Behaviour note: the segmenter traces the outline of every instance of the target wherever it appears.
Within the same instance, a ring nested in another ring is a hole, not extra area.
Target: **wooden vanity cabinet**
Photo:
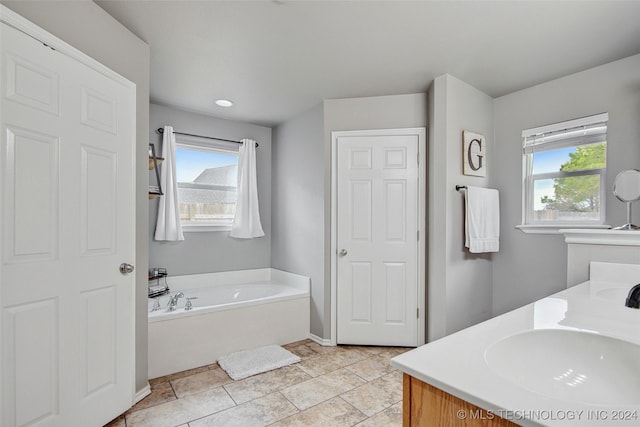
[[[403,374],[403,427],[506,427],[517,426],[517,424],[500,417],[417,379],[407,374]]]

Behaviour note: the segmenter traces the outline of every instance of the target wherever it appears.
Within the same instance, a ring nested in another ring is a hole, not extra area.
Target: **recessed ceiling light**
[[[229,100],[225,99],[219,99],[215,101],[216,105],[217,105],[221,107],[228,107],[226,108],[233,106],[233,102]]]

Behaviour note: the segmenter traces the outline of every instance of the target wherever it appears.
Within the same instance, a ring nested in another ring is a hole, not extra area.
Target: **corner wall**
[[[493,283],[492,262],[493,254],[471,254],[464,247],[464,194],[455,189],[455,185],[468,185],[488,187],[492,176],[499,167],[494,161],[496,147],[493,136],[493,111],[492,98],[462,81],[449,75],[444,75],[435,79],[428,93],[429,107],[429,147],[428,172],[429,203],[428,312],[428,341],[434,340],[490,318],[492,314],[492,287]],[[487,177],[463,176],[462,171],[462,130],[468,130],[482,134],[487,140]]]
[[[149,73],[150,49],[148,45],[137,37],[92,1],[67,2],[49,1],[2,1],[4,5],[48,31],[136,84],[136,136],[137,140],[136,161],[136,302],[136,392],[147,387],[147,300],[148,230],[147,226],[148,216],[148,167]]]
[[[149,267],[166,267],[170,276],[272,267],[271,265],[271,128],[194,113],[155,104],[150,104],[149,141],[155,144],[157,152],[161,152],[162,136],[155,131],[165,125],[172,125],[175,131],[235,140],[250,138],[256,140],[259,144],[257,151],[257,172],[260,215],[265,236],[254,239],[237,239],[229,237],[229,231],[205,232],[184,232],[185,240],[180,242],[160,242],[153,240],[159,200],[155,199],[149,201],[148,233],[149,259]]]
[[[501,250],[494,260],[493,314],[497,315],[564,289],[567,282],[567,248],[562,235],[544,235],[526,234],[513,228],[521,223],[522,175],[522,130],[604,112],[609,112],[608,133],[606,191],[606,223],[615,226],[626,223],[626,207],[611,194],[615,175],[624,169],[640,168],[640,67],[640,54],[594,68],[498,98],[494,100],[496,151],[495,163],[500,165],[491,181],[500,190],[502,202],[501,209]],[[640,213],[637,207],[634,212],[634,223],[640,223]]]
[[[272,267],[278,269],[311,277],[310,333],[318,337],[324,337],[324,327],[325,298],[324,285],[325,280],[323,259],[324,249],[324,181],[325,167],[323,163],[323,104],[319,105],[274,128],[273,145],[272,178],[273,182],[272,201],[273,216],[272,223],[273,234],[271,248],[271,257]]]

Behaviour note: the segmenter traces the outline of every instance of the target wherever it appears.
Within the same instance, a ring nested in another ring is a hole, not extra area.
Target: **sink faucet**
[[[640,308],[640,284],[638,284],[631,288],[631,289],[626,300],[625,305],[627,307],[638,309]]]
[[[176,309],[178,301],[179,298],[184,297],[184,296],[183,292],[179,292],[174,295],[175,296],[170,296],[169,303],[168,301],[167,307],[168,311],[173,311]]]

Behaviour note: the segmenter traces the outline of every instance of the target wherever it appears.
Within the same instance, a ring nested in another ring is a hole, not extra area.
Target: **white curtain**
[[[155,240],[161,241],[182,241],[184,238],[180,222],[177,192],[175,149],[175,135],[171,126],[164,126],[163,138],[162,155],[164,159],[161,169],[161,187],[165,195],[160,197],[155,234]]]
[[[265,236],[261,224],[259,210],[257,183],[256,160],[256,141],[249,139],[243,139],[242,144],[239,150],[237,199],[235,216],[230,234],[231,237],[248,239]]]

